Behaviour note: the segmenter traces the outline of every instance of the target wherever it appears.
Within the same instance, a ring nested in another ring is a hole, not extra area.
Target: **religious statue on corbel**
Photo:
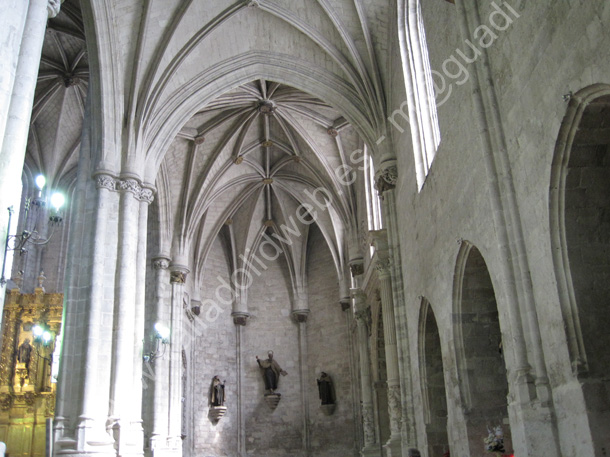
[[[19,386],[19,389],[22,390],[26,384],[31,384],[30,364],[32,359],[32,352],[34,348],[30,343],[30,338],[25,338],[23,342],[18,346],[17,353],[15,371],[15,384]]]
[[[221,382],[220,377],[217,375],[213,377],[208,393],[209,407],[210,407],[208,416],[211,422],[215,424],[225,415],[227,408],[225,405],[226,396],[225,389],[226,380]]]
[[[331,377],[325,372],[321,372],[320,376],[317,380],[320,402],[321,400],[321,404],[320,408],[324,415],[329,416],[333,414],[336,407],[334,386]]]
[[[286,376],[287,372],[281,368],[277,361],[274,358],[274,353],[270,350],[268,353],[268,359],[262,360],[256,355],[256,359],[262,374],[265,386],[265,400],[269,407],[273,410],[277,407],[281,398],[281,394],[277,392],[280,375]]]

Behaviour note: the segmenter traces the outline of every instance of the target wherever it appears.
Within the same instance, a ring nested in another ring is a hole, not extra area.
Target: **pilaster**
[[[170,267],[171,299],[171,326],[170,349],[169,404],[169,428],[167,446],[168,444],[168,453],[175,457],[182,457],[182,371],[183,367],[182,360],[182,322],[184,313],[183,306],[184,289],[187,276],[190,271],[185,265],[176,264],[172,263]]]
[[[391,433],[388,442],[384,444],[388,457],[401,456],[401,440],[402,402],[401,398],[396,333],[391,275],[391,264],[388,247],[386,230],[371,231],[371,232],[375,249],[375,255],[373,259],[379,280],[382,308],[382,315],[384,331],[386,364],[387,368],[388,408],[390,419],[390,429]]]
[[[360,452],[361,456],[366,457],[380,457],[380,448],[376,441],[376,436],[372,388],[371,379],[371,362],[368,342],[369,336],[370,309],[366,302],[366,296],[361,289],[351,289],[351,295],[354,301],[354,315],[357,325],[357,337],[360,363],[361,405],[362,424],[364,439],[364,445]]]
[[[167,393],[169,389],[169,356],[165,356],[154,361],[154,365],[147,367],[147,371],[153,373],[152,423],[149,448],[152,456],[163,455],[166,449],[169,430],[168,416],[169,410],[169,401]],[[167,288],[170,283],[169,267],[171,259],[160,254],[152,259],[154,273],[155,301],[154,305],[155,309],[154,323],[169,323],[171,314],[168,304]]]

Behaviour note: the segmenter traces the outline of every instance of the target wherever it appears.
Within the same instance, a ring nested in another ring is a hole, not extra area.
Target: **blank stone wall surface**
[[[274,261],[264,261],[268,268],[261,275],[256,277],[248,292],[248,306],[251,317],[243,332],[243,355],[244,385],[243,394],[246,428],[246,445],[247,455],[253,457],[296,456],[304,455],[302,449],[302,417],[303,413],[300,390],[299,367],[298,329],[291,317],[291,296],[288,289],[288,280],[285,276],[286,265],[283,256]],[[278,391],[281,395],[281,400],[276,410],[271,410],[264,400],[264,387],[262,375],[256,361],[255,356],[265,359],[269,350],[273,350],[275,359],[288,374],[280,377]]]
[[[231,306],[229,297],[216,294],[216,288],[221,285],[221,278],[228,282],[229,277],[226,259],[219,242],[215,240],[206,263],[205,282],[201,286],[202,292],[201,296],[202,304],[200,315],[195,317],[193,323],[197,336],[193,341],[193,360],[189,361],[193,366],[194,379],[188,382],[194,389],[188,393],[193,404],[194,418],[193,428],[194,440],[194,455],[201,455],[219,457],[234,457],[237,453],[237,381],[235,328],[231,315]],[[212,378],[216,375],[226,382],[225,390],[227,411],[225,416],[216,424],[212,423],[208,417],[208,393]],[[214,311],[212,301],[218,306],[218,313]]]
[[[338,282],[332,258],[320,231],[316,228],[311,231],[308,268],[310,313],[307,324],[308,336],[308,371],[307,390],[310,408],[312,453],[317,457],[350,456],[356,442],[352,393],[352,381],[350,371],[349,335],[347,331],[346,315],[350,310],[342,311],[338,298]],[[333,381],[337,406],[333,415],[325,416],[320,409],[320,402],[316,380],[322,371],[328,373]]]

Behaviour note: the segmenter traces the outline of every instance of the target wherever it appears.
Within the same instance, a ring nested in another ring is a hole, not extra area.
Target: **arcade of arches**
[[[610,3],[602,0],[549,2],[512,0],[3,0],[0,28],[0,228],[3,261],[0,375],[0,437],[12,457],[72,456],[127,457],[483,457],[487,455],[594,457],[610,455],[610,35]],[[56,190],[67,198],[59,211],[48,203]],[[37,188],[37,175],[45,175],[47,185]]]

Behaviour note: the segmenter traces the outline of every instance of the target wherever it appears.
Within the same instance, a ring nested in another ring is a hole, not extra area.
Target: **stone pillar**
[[[172,288],[171,295],[171,325],[170,348],[169,405],[169,422],[168,445],[171,455],[178,457],[182,456],[182,377],[183,362],[182,361],[182,330],[184,286],[189,269],[185,265],[173,264],[170,267],[170,280]]]
[[[114,436],[118,444],[118,453],[123,456],[137,456],[143,454],[143,438],[132,430],[132,423],[141,418],[141,404],[134,405],[134,397],[140,395],[134,382],[134,356],[139,351],[134,340],[136,324],[136,291],[137,277],[136,268],[138,257],[139,214],[140,204],[138,197],[142,190],[137,180],[132,177],[117,180],[116,187],[120,192],[118,253],[117,260],[118,282],[115,294],[115,304],[112,373],[110,415]],[[138,385],[141,392],[141,378]]]
[[[298,325],[299,347],[299,360],[300,374],[301,398],[303,411],[302,415],[303,421],[303,447],[307,457],[311,456],[310,433],[309,427],[310,419],[309,402],[307,392],[308,356],[307,345],[307,329],[306,325],[308,316],[310,311],[302,306],[303,302],[301,301],[299,309],[294,310],[292,313],[293,318]]]
[[[384,330],[386,364],[387,368],[388,405],[391,434],[388,442],[384,444],[388,457],[401,456],[401,433],[402,407],[399,372],[393,297],[389,252],[387,242],[387,234],[385,230],[377,231],[371,231],[375,248],[375,266],[379,280],[382,306],[382,314]]]
[[[106,428],[109,400],[109,373],[111,368],[110,351],[112,344],[112,322],[104,316],[112,313],[112,299],[105,295],[105,263],[108,247],[108,223],[111,218],[110,209],[115,198],[115,180],[109,173],[101,172],[96,174],[97,206],[95,213],[93,244],[90,263],[91,273],[89,290],[85,297],[88,309],[87,320],[82,333],[75,336],[76,342],[64,340],[64,344],[81,344],[85,346],[83,358],[74,353],[71,365],[65,357],[61,364],[57,413],[55,420],[55,454],[69,454],[84,455],[95,454],[112,456],[116,455],[112,438],[107,432]],[[70,403],[75,402],[75,392],[81,392],[82,403],[79,409],[75,443],[67,433],[70,417],[64,417],[64,411],[71,410]],[[78,364],[82,365],[82,379],[72,382],[74,374],[71,370]],[[77,326],[80,324],[70,319],[70,326]],[[64,308],[64,313],[71,311]],[[67,328],[61,331],[68,332]]]
[[[373,397],[371,382],[371,364],[369,348],[369,339],[370,309],[367,305],[366,300],[366,296],[361,289],[351,289],[351,295],[354,301],[355,312],[355,316],[357,324],[357,334],[360,365],[360,372],[362,417],[364,440],[364,446],[359,454],[363,457],[380,457],[380,448],[376,441],[376,436],[374,412]]]
[[[149,376],[152,375],[154,379],[153,389],[152,428],[150,440],[150,449],[153,457],[162,455],[167,446],[167,441],[169,430],[168,414],[169,410],[168,392],[169,388],[169,356],[155,359],[154,364],[148,364],[146,368]],[[166,288],[170,281],[169,269],[170,258],[160,255],[153,258],[153,266],[155,277],[155,315],[154,322],[149,325],[159,322],[166,324],[170,322],[170,315],[167,304]],[[152,328],[148,329],[152,333]],[[154,346],[151,350],[155,350]]]
[[[250,314],[243,312],[232,312],[233,321],[236,327],[236,350],[237,384],[236,388],[237,392],[237,396],[236,400],[237,406],[237,420],[238,438],[237,445],[238,457],[246,457],[246,425],[243,399],[245,395],[243,388],[243,374],[242,333],[247,323]]]
[[[142,187],[136,197],[139,203],[139,208],[136,270],[136,291],[134,325],[134,335],[135,349],[133,353],[133,372],[132,377],[133,389],[132,406],[134,413],[131,418],[131,426],[134,438],[140,443],[144,443],[144,433],[142,417],[143,373],[142,369],[143,365],[145,314],[146,266],[147,236],[148,208],[153,199],[153,189],[149,187]]]
[[[380,163],[376,175],[376,187],[382,200],[384,226],[387,230],[387,240],[389,255],[391,262],[390,268],[395,314],[398,364],[402,405],[402,428],[401,433],[402,437],[403,453],[407,451],[407,445],[417,445],[417,436],[414,419],[415,415],[413,410],[410,354],[405,300],[404,295],[399,229],[400,225],[397,216],[397,208],[395,191],[398,175],[395,158],[388,157]]]
[[[6,122],[3,126],[3,137],[0,144],[0,218],[0,239],[5,240],[8,215],[5,209],[11,206],[18,207],[21,194],[14,189],[21,189],[21,180],[34,96],[46,27],[47,19],[58,14],[60,5],[59,0],[30,0],[25,21],[10,100]],[[0,310],[4,302],[4,286],[0,288]],[[5,245],[0,241],[0,258],[4,256]],[[8,11],[3,8],[3,15],[11,15]]]

